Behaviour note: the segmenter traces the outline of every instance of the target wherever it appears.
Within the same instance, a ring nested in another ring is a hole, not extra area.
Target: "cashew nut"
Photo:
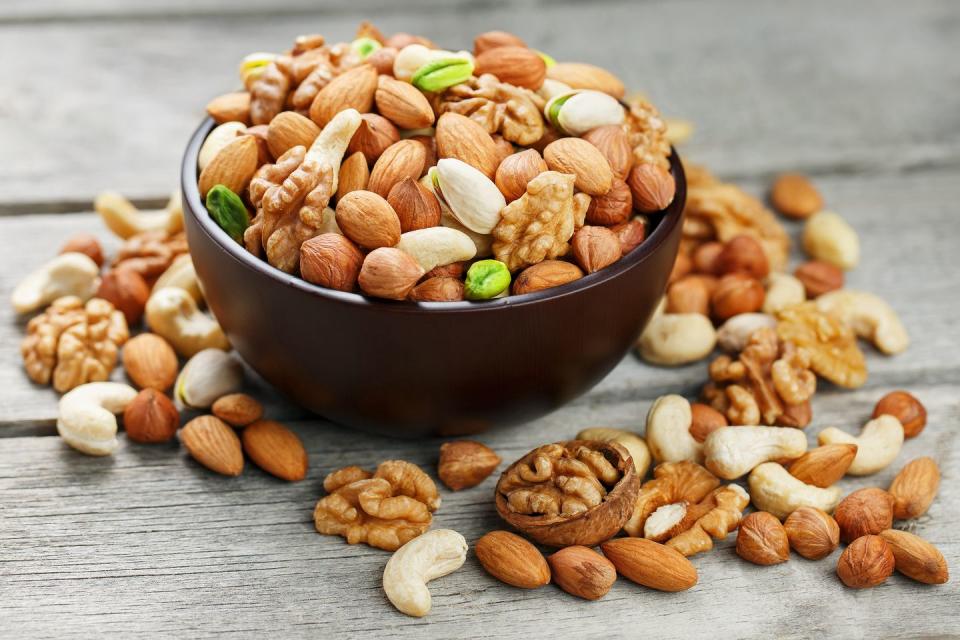
[[[183,254],[175,259],[168,268],[157,280],[153,288],[157,290],[167,287],[176,287],[184,290],[199,304],[203,302],[204,298],[200,284],[191,258],[189,254]]]
[[[848,326],[860,337],[870,341],[882,352],[889,355],[903,352],[909,345],[910,339],[896,312],[885,300],[872,293],[855,290],[842,289],[823,294],[816,299],[817,306],[821,311],[835,316]]]
[[[703,463],[703,444],[696,441],[690,431],[693,419],[690,403],[684,398],[678,395],[671,394],[658,398],[651,407],[647,415],[646,424],[646,440],[653,458],[658,462],[677,462],[687,460]]]
[[[854,460],[847,471],[848,474],[860,476],[873,474],[887,467],[898,456],[904,440],[904,429],[896,417],[884,414],[868,422],[857,437],[834,427],[826,428],[818,434],[818,441],[820,445],[836,443],[857,444],[857,451]]]
[[[775,328],[776,320],[773,316],[763,313],[743,313],[731,317],[721,325],[717,332],[717,342],[720,348],[731,353],[738,353],[745,348],[751,335],[756,331],[763,328]]]
[[[855,230],[839,215],[830,211],[821,211],[808,218],[803,229],[802,242],[804,250],[813,258],[831,263],[842,269],[847,270],[853,269],[859,261],[860,252],[859,239]]]
[[[785,273],[771,273],[768,277],[766,283],[766,291],[762,311],[767,314],[773,314],[788,307],[804,302],[806,298],[806,292],[803,283],[792,275]]]
[[[150,231],[165,231],[169,233],[175,233],[183,229],[183,215],[182,204],[179,192],[173,194],[165,209],[158,211],[141,211],[122,195],[111,191],[106,191],[97,195],[93,207],[100,215],[107,227],[123,240],[134,235]]]
[[[717,333],[707,316],[696,313],[664,313],[664,300],[661,301],[638,341],[639,353],[644,360],[653,364],[672,366],[685,364],[701,360],[711,353],[716,344]]]
[[[214,128],[208,135],[200,149],[198,156],[198,168],[201,172],[218,153],[238,136],[246,132],[247,128],[244,123],[237,121],[228,121]]]
[[[239,391],[243,384],[243,368],[238,360],[225,351],[215,348],[201,350],[185,364],[174,385],[176,399],[184,406],[197,409],[208,408],[218,399],[226,395]]]
[[[118,447],[116,414],[122,413],[137,395],[137,391],[127,384],[111,382],[94,382],[81,385],[66,393],[59,401],[57,427],[59,435],[70,446],[85,454],[97,456],[109,455]]]
[[[211,348],[226,350],[230,348],[228,340],[217,322],[201,312],[193,298],[183,289],[175,287],[166,287],[154,290],[147,302],[145,310],[146,321],[153,331],[168,341],[181,356],[190,357],[204,349]]]
[[[24,278],[13,291],[11,298],[12,306],[17,313],[28,313],[43,308],[56,299],[65,296],[76,296],[85,301],[93,296],[99,285],[99,267],[90,257],[81,253],[68,252],[57,256]]]
[[[820,509],[831,514],[841,498],[841,489],[837,487],[821,488],[807,484],[791,475],[781,464],[774,462],[766,462],[754,468],[750,475],[748,483],[752,502],[756,509],[768,512],[783,520],[799,507],[808,506]]]
[[[426,585],[429,581],[451,573],[462,566],[466,558],[467,544],[463,536],[455,531],[447,529],[440,529],[427,532],[403,545],[392,555],[384,570],[383,577],[383,588],[390,602],[400,611],[410,616],[421,617],[429,613],[431,606],[431,595]]]
[[[733,426],[720,428],[710,433],[703,445],[704,449],[705,466],[717,476],[730,480],[741,477],[759,465],[771,460],[796,459],[807,451],[807,437],[801,430],[781,427],[755,426]]]
[[[413,257],[420,265],[427,272],[436,267],[472,259],[476,253],[476,246],[469,236],[462,232],[452,228],[440,226],[414,230],[402,234],[396,247]]]
[[[603,442],[614,442],[623,446],[630,454],[633,460],[636,472],[641,479],[645,477],[651,463],[651,455],[648,447],[643,438],[632,432],[613,428],[599,427],[583,429],[576,436],[576,440],[595,440]]]

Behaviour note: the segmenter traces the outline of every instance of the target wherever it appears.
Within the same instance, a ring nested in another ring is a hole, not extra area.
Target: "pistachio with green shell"
[[[625,109],[614,97],[602,92],[593,90],[578,90],[553,96],[544,107],[544,115],[557,129],[571,136],[579,136],[599,126],[623,124],[625,117]]]
[[[187,408],[204,409],[209,407],[222,396],[239,391],[243,384],[243,368],[239,360],[223,350],[211,348],[200,351],[187,361],[177,379],[174,387],[175,399]]]
[[[440,159],[436,168],[432,168],[430,174],[436,195],[450,210],[452,214],[461,224],[475,232],[482,234],[489,234],[500,220],[501,211],[506,205],[505,198],[496,185],[479,170],[460,160],[452,158]]]
[[[242,244],[244,232],[250,224],[249,213],[241,198],[227,187],[221,184],[217,184],[208,192],[205,204],[210,215],[225,232],[235,241]]]

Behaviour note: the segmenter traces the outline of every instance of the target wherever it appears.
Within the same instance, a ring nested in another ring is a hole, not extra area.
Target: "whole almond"
[[[580,267],[588,274],[598,271],[618,261],[621,256],[621,251],[619,239],[615,233],[605,227],[588,225],[580,228],[573,236],[571,243],[573,255]]]
[[[893,520],[893,496],[880,488],[864,488],[853,492],[844,498],[837,506],[834,512],[834,517],[840,528],[841,539],[845,542],[849,543],[863,536],[878,533],[891,527]]]
[[[673,592],[684,591],[694,586],[698,580],[697,571],[689,560],[673,548],[642,538],[627,537],[613,539],[600,544],[604,554],[614,565],[618,573],[632,581],[647,587],[662,591]]]
[[[605,125],[592,129],[581,137],[597,147],[607,160],[616,177],[625,182],[633,165],[634,159],[633,151],[626,133],[621,125]]]
[[[475,62],[475,72],[477,76],[488,73],[497,77],[501,81],[516,86],[536,90],[540,88],[547,74],[546,62],[534,51],[524,46],[505,45],[488,49],[477,56]]]
[[[821,195],[807,177],[801,174],[791,173],[781,174],[775,181],[771,191],[771,201],[775,209],[787,217],[798,219],[806,218],[821,210],[824,204]]]
[[[923,404],[915,397],[906,391],[898,390],[886,394],[875,406],[872,417],[876,418],[883,414],[895,416],[902,423],[905,437],[910,438],[915,437],[921,433],[927,423],[927,413]]]
[[[353,191],[362,190],[366,190],[368,186],[369,176],[369,169],[366,158],[362,152],[357,151],[346,158],[341,165],[338,181],[337,194],[337,200],[341,199],[347,194]]]
[[[482,33],[475,37],[473,52],[474,56],[478,56],[490,49],[505,46],[514,46],[525,47],[526,45],[522,39],[511,33],[504,31],[495,30]]]
[[[762,307],[765,296],[765,291],[759,280],[743,273],[731,273],[720,279],[711,296],[711,311],[715,319],[723,321],[739,314],[759,311]]]
[[[851,543],[843,552],[839,558],[836,571],[838,576],[845,585],[853,589],[871,588],[884,582],[893,572],[895,565],[895,557],[891,547],[882,537],[875,535],[864,535]]]
[[[405,233],[409,231],[437,226],[440,224],[441,211],[439,203],[434,193],[414,179],[407,176],[392,187],[387,197],[387,201],[393,208],[399,218],[401,232]]]
[[[491,531],[480,538],[475,545],[475,551],[478,561],[489,574],[508,585],[526,589],[534,589],[549,583],[551,578],[551,572],[546,560],[535,546],[520,536],[506,531]]]
[[[628,221],[617,225],[611,228],[617,235],[621,245],[621,252],[624,257],[645,241],[647,230],[647,223],[644,217],[635,217]]]
[[[632,167],[627,181],[632,193],[635,210],[646,213],[658,212],[666,208],[674,199],[676,187],[673,175],[661,167],[650,164],[639,164]]]
[[[405,32],[397,32],[392,35],[383,43],[385,47],[390,47],[398,50],[398,51],[411,44],[419,44],[431,49],[436,48],[435,44],[425,37],[413,35]]]
[[[564,83],[575,89],[592,89],[604,92],[618,99],[623,98],[625,91],[623,83],[615,76],[606,70],[596,66],[584,63],[557,63],[547,69],[547,77]]]
[[[789,559],[789,547],[788,536],[786,531],[778,518],[771,514],[763,511],[757,511],[745,516],[739,526],[736,541],[736,553],[742,558],[752,563],[765,566],[784,562]]]
[[[398,249],[390,247],[375,249],[364,260],[358,279],[359,287],[370,296],[398,300],[402,300],[406,298],[424,273],[424,269],[408,254]]]
[[[508,203],[519,198],[526,193],[527,183],[538,175],[548,170],[546,163],[537,151],[533,149],[526,150],[509,155],[500,162],[495,175],[495,184],[503,194]]]
[[[947,563],[943,555],[935,546],[916,535],[905,531],[890,529],[884,531],[879,534],[888,544],[893,554],[895,561],[895,569],[901,573],[917,581],[927,584],[943,584],[949,580],[949,572]]]
[[[445,302],[462,301],[464,297],[464,282],[458,278],[441,276],[427,278],[414,287],[409,295],[410,300],[421,302]]]
[[[611,561],[588,547],[576,545],[563,548],[547,558],[551,568],[553,582],[569,594],[588,600],[597,600],[608,593],[616,579],[617,570]]]
[[[342,291],[354,291],[364,257],[363,252],[345,236],[335,233],[325,233],[308,240],[301,245],[300,256],[300,266],[301,276],[307,281],[325,287]]]
[[[321,127],[325,126],[336,114],[346,109],[354,108],[361,113],[366,113],[371,110],[377,85],[378,75],[376,70],[369,64],[361,64],[335,77],[317,93],[309,109],[309,118]]]
[[[95,296],[109,301],[116,309],[122,312],[129,327],[133,327],[139,324],[144,312],[145,306],[150,295],[150,287],[141,274],[130,268],[112,269],[103,274]]]
[[[513,295],[521,295],[559,286],[575,281],[583,277],[583,273],[580,268],[571,263],[558,260],[545,260],[523,270],[515,279],[512,291]]]
[[[288,150],[296,146],[303,146],[309,149],[320,132],[320,128],[308,118],[294,111],[284,111],[275,116],[268,125],[266,136],[266,141],[270,152],[274,158],[278,158]]]
[[[843,270],[832,264],[824,261],[812,260],[799,265],[793,274],[803,284],[807,297],[812,299],[829,292],[843,288],[845,278]]]
[[[715,268],[718,275],[740,272],[761,280],[769,274],[769,262],[761,245],[753,236],[742,234],[733,237],[724,244],[722,249],[716,259]]]
[[[371,172],[368,184],[368,189],[385,198],[389,195],[390,190],[397,184],[407,178],[418,179],[422,173],[426,159],[426,151],[423,144],[413,140],[402,140],[395,143],[385,150],[376,162]]]
[[[889,493],[894,497],[893,515],[895,519],[909,519],[916,518],[926,513],[937,494],[940,482],[940,471],[936,462],[931,457],[922,457],[913,460],[906,464],[893,480],[889,488]]]
[[[609,226],[619,224],[627,221],[633,210],[632,195],[628,186],[622,179],[615,178],[610,189],[605,195],[592,197],[586,213],[585,219],[588,224]]]
[[[502,460],[493,450],[479,442],[468,440],[461,440],[441,444],[438,466],[438,477],[450,490],[457,491],[478,485],[492,473]]]
[[[810,450],[791,463],[788,468],[790,474],[805,483],[822,488],[830,487],[840,480],[846,473],[855,458],[858,447],[854,444],[838,443],[833,443],[820,446]]]
[[[91,258],[98,266],[102,266],[104,262],[104,257],[102,248],[98,239],[91,234],[83,233],[79,233],[70,237],[59,250],[59,254],[70,253],[81,253]]]
[[[243,450],[257,466],[276,477],[292,482],[300,481],[306,476],[308,465],[308,456],[299,437],[284,425],[271,420],[259,420],[243,429],[242,436]]]
[[[695,313],[708,316],[710,309],[710,291],[704,281],[696,275],[688,275],[670,284],[668,288],[666,298],[667,302],[666,313]]]
[[[803,557],[812,560],[818,560],[830,555],[839,544],[839,528],[836,522],[830,515],[814,507],[804,506],[797,509],[789,515],[784,524],[790,546],[793,550]]]
[[[431,126],[434,122],[435,118],[433,110],[429,102],[423,94],[411,84],[397,80],[389,76],[381,75],[378,79],[378,83],[375,95],[375,102],[379,113],[398,127],[404,129],[419,129]]]
[[[448,112],[441,115],[437,121],[435,133],[435,141],[439,158],[455,158],[467,163],[485,174],[488,178],[493,179],[498,166],[499,153],[493,139],[481,125],[469,118],[458,113]]]
[[[215,416],[205,415],[193,419],[180,430],[180,440],[191,456],[202,465],[217,473],[229,476],[238,476],[242,472],[244,463],[241,442],[232,428]]]
[[[217,184],[222,184],[238,195],[243,193],[258,167],[258,145],[253,136],[242,135],[234,139],[218,152],[200,174],[198,185],[202,199],[206,197],[207,193]]]
[[[128,377],[140,388],[152,388],[162,392],[170,388],[176,379],[179,367],[176,353],[170,344],[158,335],[151,333],[142,333],[129,340],[123,347],[122,356],[123,365]]]
[[[206,109],[207,113],[219,124],[232,121],[249,123],[251,98],[249,92],[244,91],[242,92],[234,92],[221,95],[208,102]]]
[[[544,159],[549,169],[575,175],[575,188],[590,195],[604,195],[611,189],[613,182],[613,173],[607,160],[597,148],[583,139],[568,137],[559,139],[549,144],[544,150]]]
[[[151,388],[144,388],[126,407],[123,414],[123,424],[128,437],[132,440],[143,443],[159,443],[168,441],[173,438],[180,424],[180,415],[172,401],[161,392]]]
[[[386,150],[400,139],[399,133],[395,126],[387,119],[377,114],[367,113],[361,115],[361,123],[351,139],[348,148],[348,153],[353,154],[360,151],[367,160],[368,165],[373,165]]]
[[[724,414],[710,406],[702,403],[691,403],[691,410],[692,420],[689,432],[697,442],[704,442],[709,434],[722,427],[728,426],[728,421]]]
[[[259,420],[263,414],[263,407],[259,401],[244,393],[233,393],[221,397],[214,402],[211,409],[214,415],[233,427],[243,427]]]
[[[401,231],[399,218],[391,206],[383,197],[371,191],[359,190],[348,193],[336,205],[336,221],[345,236],[359,246],[366,249],[375,249],[381,247],[391,247],[397,244],[400,238]]]

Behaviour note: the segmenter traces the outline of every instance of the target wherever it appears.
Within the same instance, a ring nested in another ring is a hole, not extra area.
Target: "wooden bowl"
[[[671,169],[676,181],[676,198],[663,214],[654,216],[646,241],[614,265],[569,284],[544,291],[481,302],[423,303],[386,301],[320,287],[274,268],[233,241],[206,212],[197,187],[197,158],[201,144],[215,124],[208,118],[196,129],[185,151],[181,176],[186,232],[192,258],[209,306],[236,349],[251,367],[296,403],[335,422],[384,434],[407,437],[467,434],[543,416],[590,389],[613,369],[633,346],[662,295],[678,249],[686,187],[683,168],[675,151],[671,157]]]

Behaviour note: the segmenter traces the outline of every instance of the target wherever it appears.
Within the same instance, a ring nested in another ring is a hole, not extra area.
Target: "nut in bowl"
[[[368,65],[358,53],[335,57],[333,45],[313,54],[295,49],[277,58],[251,87],[251,113],[230,117],[229,122],[274,128],[251,171],[247,146],[227,142],[198,173],[198,157],[223,125],[207,119],[197,130],[186,151],[182,174],[187,233],[194,263],[208,303],[235,348],[254,369],[298,403],[335,421],[398,435],[465,434],[542,415],[592,387],[630,350],[662,294],[679,242],[686,183],[680,161],[663,137],[665,128],[651,105],[635,111],[654,115],[645,120],[630,114],[632,107],[593,89],[561,88],[568,98],[542,97],[533,75],[517,87],[490,73],[476,74],[471,54],[419,47],[398,51],[393,67]],[[636,157],[655,164],[661,209],[651,210],[648,202],[623,208],[632,191],[613,179],[638,166]],[[295,68],[311,60],[335,77],[295,112],[282,110],[308,91]],[[611,127],[621,127],[634,153],[612,168],[606,154]],[[586,218],[591,201],[616,188],[621,210],[616,216]],[[625,246],[619,225],[638,222],[645,236]],[[407,130],[413,115],[437,128]],[[588,136],[597,127],[606,127],[607,136]],[[377,129],[378,145],[370,144],[371,125]],[[207,189],[216,196],[214,203],[201,198]],[[240,184],[232,199],[222,190]]]

